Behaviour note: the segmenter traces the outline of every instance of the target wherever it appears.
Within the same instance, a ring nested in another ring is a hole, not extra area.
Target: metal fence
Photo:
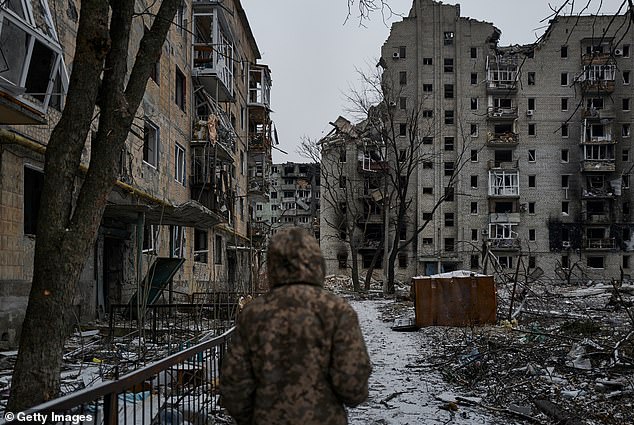
[[[234,328],[221,335],[175,354],[130,373],[114,381],[102,383],[37,406],[23,413],[33,418],[46,418],[46,423],[77,424],[174,424],[181,423],[201,424],[214,423],[214,418],[221,413],[218,388],[220,367]]]
[[[216,302],[218,303],[192,304],[159,304],[147,306],[146,312],[142,318],[135,318],[130,313],[128,305],[124,304],[112,305],[110,311],[108,336],[111,340],[117,338],[133,338],[140,337],[147,341],[157,344],[167,344],[188,341],[196,341],[202,337],[221,334],[232,326],[238,309],[238,302]]]

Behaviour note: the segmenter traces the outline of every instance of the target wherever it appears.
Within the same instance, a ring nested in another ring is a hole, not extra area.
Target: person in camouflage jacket
[[[315,238],[303,229],[295,227],[279,231],[271,240],[267,255],[267,263],[270,291],[249,303],[241,313],[227,355],[223,358],[220,388],[224,406],[239,425],[255,424],[330,425],[347,424],[347,416],[344,406],[356,406],[367,398],[371,364],[355,312],[348,303],[323,288],[325,265],[318,243]]]

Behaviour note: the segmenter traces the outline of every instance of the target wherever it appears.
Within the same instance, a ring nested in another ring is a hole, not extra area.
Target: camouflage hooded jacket
[[[223,359],[221,385],[223,404],[239,425],[253,424],[334,425],[348,423],[344,405],[354,406],[365,400],[368,394],[368,382],[371,366],[356,314],[347,302],[323,289],[323,267],[320,275],[295,271],[284,276],[268,271],[272,288],[269,293],[254,300],[242,310],[227,356]],[[269,255],[269,262],[274,262],[276,258]]]

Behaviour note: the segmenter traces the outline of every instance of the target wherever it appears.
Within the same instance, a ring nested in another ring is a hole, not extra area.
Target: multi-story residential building
[[[415,0],[408,17],[394,24],[381,52],[384,84],[390,85],[389,100],[397,127],[409,128],[413,115],[423,141],[419,155],[429,158],[417,168],[417,183],[410,190],[415,201],[409,211],[408,233],[429,219],[431,223],[419,234],[411,253],[416,259],[411,264],[404,261],[403,276],[464,268],[480,271],[486,263],[489,272],[493,263],[514,271],[521,257],[522,267],[530,271],[540,269],[549,277],[564,277],[573,267],[575,277],[593,279],[620,278],[621,270],[628,275],[632,266],[632,230],[630,176],[632,169],[631,124],[634,93],[631,82],[634,33],[627,24],[628,16],[559,16],[551,20],[544,34],[534,44],[499,47],[500,31],[492,24],[461,16],[459,7],[429,0]],[[451,183],[450,196],[432,211]],[[338,262],[332,258],[328,272],[337,272]]]
[[[173,282],[164,298],[171,300],[196,291],[234,290],[249,291],[252,287],[252,197],[257,191],[249,176],[265,178],[270,169],[270,72],[268,66],[256,63],[261,55],[240,1],[186,1],[179,9],[151,78],[121,159],[119,175],[100,226],[98,240],[85,265],[74,302],[83,321],[107,313],[110,305],[128,302],[151,265],[167,275],[174,273]],[[68,84],[67,66],[72,60],[79,13],[72,1],[64,8],[51,8],[46,0],[20,0],[0,4],[0,50],[7,66],[0,66],[0,182],[2,218],[0,225],[0,345],[10,347],[16,344],[29,293],[40,191],[44,180],[43,163],[47,140],[61,113]],[[134,21],[131,42],[137,45],[145,30],[142,18]],[[89,143],[82,163],[88,164]]]
[[[292,226],[305,227],[319,239],[320,231],[319,223],[320,201],[320,168],[318,163],[300,163],[288,162],[283,164],[273,164],[270,180],[270,189],[268,202],[256,203],[256,220],[269,228],[268,234],[272,235],[280,228]]]

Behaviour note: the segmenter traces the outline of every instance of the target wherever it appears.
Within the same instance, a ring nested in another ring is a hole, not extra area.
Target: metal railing
[[[214,301],[205,303],[173,304],[159,304],[147,306],[143,319],[138,319],[131,315],[127,304],[112,305],[110,310],[109,331],[108,335],[110,339],[127,336],[132,337],[140,336],[153,343],[171,343],[196,340],[203,335],[220,334],[233,325],[233,320],[237,313],[238,306],[236,301]]]
[[[183,423],[200,424],[215,423],[212,418],[220,413],[218,384],[221,364],[234,330],[233,327],[223,334],[130,373],[114,381],[105,382],[39,405],[29,409],[24,413],[46,415],[47,423],[75,424],[138,424]]]

